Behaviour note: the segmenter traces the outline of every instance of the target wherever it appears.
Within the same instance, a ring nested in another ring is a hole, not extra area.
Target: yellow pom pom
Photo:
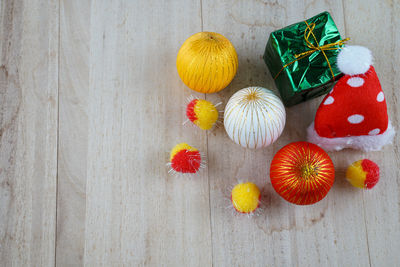
[[[259,188],[254,183],[248,182],[246,183],[241,183],[236,185],[233,189],[231,195],[231,200],[235,209],[240,212],[243,213],[250,213],[255,211],[258,207],[259,206],[260,192]]]
[[[212,128],[216,121],[217,121],[219,113],[215,106],[210,102],[206,100],[198,100],[194,107],[194,111],[197,118],[195,122],[195,124],[200,128],[204,130],[208,130]]]

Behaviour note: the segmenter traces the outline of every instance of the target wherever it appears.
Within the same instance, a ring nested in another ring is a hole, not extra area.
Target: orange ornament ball
[[[203,93],[215,93],[225,88],[233,80],[238,68],[238,59],[236,51],[233,45],[227,38],[220,34],[213,32],[199,32],[189,37],[182,45],[178,53],[176,63],[178,73],[184,83],[193,90]]]
[[[271,163],[270,174],[271,183],[276,192],[287,201],[299,205],[306,205],[313,204],[323,199],[331,188],[334,182],[335,173],[332,161],[328,155],[323,149],[316,145],[308,142],[294,142],[285,146],[276,153]]]

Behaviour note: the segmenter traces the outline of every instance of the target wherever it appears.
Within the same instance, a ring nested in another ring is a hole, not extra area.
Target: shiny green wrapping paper
[[[334,50],[324,51],[330,63],[335,79],[333,77],[327,61],[321,51],[317,51],[308,56],[298,60],[282,69],[283,67],[296,59],[295,55],[310,50],[306,43],[304,36],[304,32],[307,27],[306,23],[302,21],[271,33],[264,54],[264,59],[269,69],[271,74],[275,79],[275,83],[280,92],[282,100],[286,106],[291,106],[327,93],[332,87],[335,81],[342,75],[336,65],[336,58],[339,50]],[[341,38],[340,34],[332,18],[328,12],[324,12],[307,20],[308,24],[316,23],[313,32],[318,41],[318,45],[312,36],[308,39],[312,44],[321,46],[339,41]]]

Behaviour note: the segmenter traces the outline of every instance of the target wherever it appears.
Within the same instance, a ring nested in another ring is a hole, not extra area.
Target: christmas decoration
[[[280,99],[270,90],[260,87],[250,87],[238,91],[231,97],[226,106],[224,114],[224,125],[227,133],[234,142],[244,147],[251,148],[259,148],[267,146],[273,143],[281,134],[285,125],[286,115],[284,107]]]
[[[238,67],[238,59],[235,49],[229,40],[220,34],[212,32],[200,32],[193,35],[187,39],[179,50],[176,63],[178,73],[184,83],[190,88],[196,91],[204,93],[212,93],[217,92],[223,89],[231,82],[235,75]]]
[[[193,174],[199,171],[201,167],[204,167],[204,161],[200,152],[196,148],[192,147],[186,143],[180,143],[173,148],[170,153],[170,160],[169,164],[171,168],[170,172],[180,173],[185,174]]]
[[[249,182],[244,183],[240,183],[236,185],[233,189],[231,193],[231,200],[234,207],[236,211],[243,213],[252,213],[259,207],[261,194],[259,189],[256,184]]]
[[[341,74],[335,63],[338,49],[348,39],[342,40],[339,32],[333,20],[328,12],[324,12],[307,20],[286,27],[271,33],[264,54],[264,59],[286,106],[291,106],[327,93],[332,87],[334,82]]]
[[[371,160],[367,159],[363,159],[355,162],[348,167],[346,174],[346,179],[355,187],[366,189],[370,189],[374,187],[378,183],[380,175],[379,174],[379,166]]]
[[[380,150],[383,146],[392,142],[394,134],[394,130],[388,118],[386,100],[376,73],[374,68],[371,64],[372,60],[371,52],[367,48],[358,46],[346,46],[340,53],[337,60],[340,70],[345,74],[337,83],[333,89],[323,100],[316,113],[315,120],[308,129],[308,140],[320,146],[328,151],[337,150],[348,148],[360,149],[366,151]]]
[[[287,145],[278,151],[271,162],[270,173],[271,183],[277,193],[289,202],[300,205],[306,205],[315,203],[324,198],[332,186],[334,181],[335,173],[333,164],[327,153],[322,149],[316,145],[306,142],[295,142]]]
[[[204,130],[209,130],[215,125],[217,121],[219,116],[219,112],[216,107],[222,103],[219,103],[215,105],[209,101],[201,99],[195,98],[191,98],[186,108],[186,115],[189,121],[190,121],[201,129]]]

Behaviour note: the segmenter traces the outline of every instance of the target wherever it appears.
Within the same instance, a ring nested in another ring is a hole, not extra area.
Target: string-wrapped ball
[[[227,133],[234,142],[244,147],[251,148],[259,148],[267,146],[276,141],[284,129],[286,117],[285,109],[280,99],[270,90],[260,87],[248,87],[237,92],[231,97],[226,106],[224,114],[224,125]]]
[[[179,76],[186,85],[193,90],[203,93],[212,93],[217,92],[223,89],[231,82],[235,75],[238,67],[238,58],[235,49],[229,40],[220,34],[212,32],[199,32],[188,38],[183,44],[178,53],[176,64]]]
[[[203,130],[208,130],[212,128],[218,119],[219,113],[217,109],[214,104],[209,101],[201,99],[194,99],[187,104],[186,114],[188,119],[193,123]]]
[[[379,166],[374,162],[368,159],[364,159],[355,162],[348,167],[346,174],[346,179],[355,187],[366,189],[370,189],[374,187],[378,183],[380,176],[379,170]]]
[[[200,151],[195,148],[185,143],[180,143],[173,148],[170,153],[170,162],[172,170],[179,173],[197,173],[201,167],[202,161]]]
[[[244,183],[240,183],[236,185],[233,189],[231,193],[231,200],[234,207],[236,211],[243,213],[251,213],[255,211],[259,206],[260,198],[261,194],[259,189],[256,184],[249,182]]]
[[[323,199],[327,194],[334,182],[335,173],[333,164],[327,153],[321,148],[314,144],[306,142],[294,142],[285,146],[276,153],[271,163],[270,172],[271,184],[277,193],[286,200],[292,203],[300,205],[306,205],[315,203]]]

